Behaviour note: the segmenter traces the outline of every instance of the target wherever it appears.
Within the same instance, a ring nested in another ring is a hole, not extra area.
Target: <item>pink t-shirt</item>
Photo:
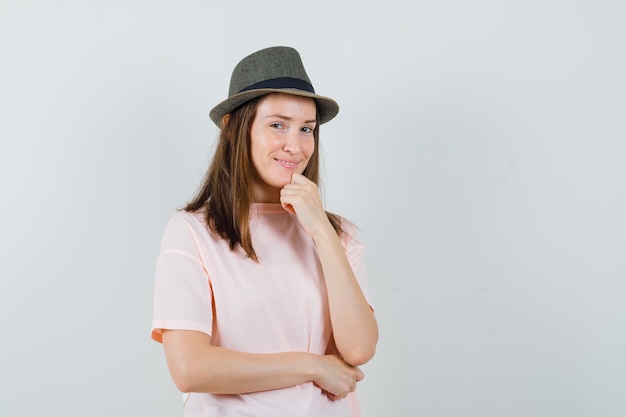
[[[250,226],[253,245],[260,263],[250,260],[240,248],[231,251],[227,242],[209,230],[201,213],[177,212],[169,222],[164,235],[156,269],[152,339],[161,342],[161,329],[180,329],[201,331],[211,336],[213,344],[237,351],[263,353],[292,351],[325,354],[331,331],[325,283],[314,242],[301,226],[296,216],[287,212],[278,204],[262,204],[252,205]],[[354,417],[360,415],[356,397],[353,393],[343,400],[332,401],[318,388],[311,383],[283,389],[239,395],[215,395],[204,393],[191,393],[185,398],[185,417],[211,416],[298,417]],[[351,227],[348,231],[352,237],[343,239],[344,248],[363,291],[367,295],[363,248]]]

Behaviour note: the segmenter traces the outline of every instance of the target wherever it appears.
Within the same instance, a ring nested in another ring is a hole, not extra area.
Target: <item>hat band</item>
[[[275,78],[258,82],[242,89],[237,93],[253,90],[270,88],[271,89],[296,89],[306,91],[311,93],[315,93],[313,86],[307,82],[301,79],[289,77],[278,77],[280,78]]]

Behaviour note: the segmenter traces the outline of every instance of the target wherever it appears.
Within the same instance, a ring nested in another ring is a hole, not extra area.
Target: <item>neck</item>
[[[259,184],[255,184],[253,187],[254,199],[253,203],[280,203],[280,190],[270,186],[262,186]]]

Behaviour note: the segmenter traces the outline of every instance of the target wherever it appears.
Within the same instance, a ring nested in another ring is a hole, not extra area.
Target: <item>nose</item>
[[[294,154],[299,153],[301,150],[301,146],[300,139],[298,133],[299,132],[290,132],[287,136],[286,141],[283,147],[284,150],[289,153]]]

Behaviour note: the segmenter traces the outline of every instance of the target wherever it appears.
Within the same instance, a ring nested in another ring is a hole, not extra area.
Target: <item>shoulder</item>
[[[195,227],[206,224],[205,218],[201,212],[191,212],[182,210],[174,213],[170,218],[168,223],[168,227],[179,227],[184,226],[191,227]]]
[[[179,243],[191,240],[196,240],[199,235],[208,233],[208,228],[202,214],[197,212],[178,211],[169,218],[163,237],[163,246],[177,245]]]

